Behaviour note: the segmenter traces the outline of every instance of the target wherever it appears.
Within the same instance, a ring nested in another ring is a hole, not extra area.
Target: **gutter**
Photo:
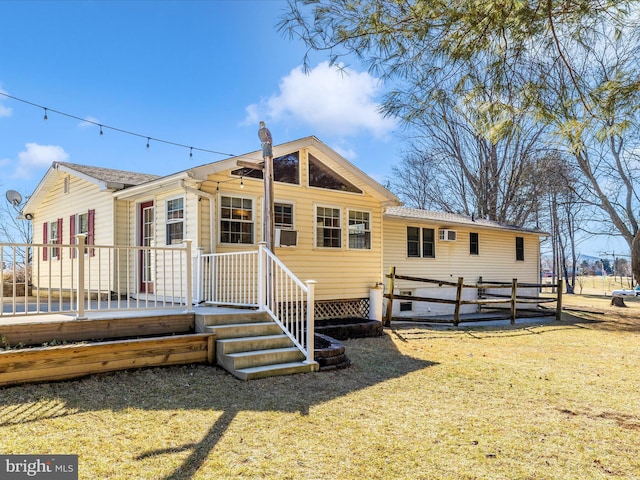
[[[180,179],[179,184],[186,192],[192,193],[200,197],[203,197],[208,199],[210,203],[209,213],[210,221],[210,253],[214,254],[216,249],[215,232],[214,214],[215,208],[215,197],[214,195],[192,187],[187,185],[184,179]]]

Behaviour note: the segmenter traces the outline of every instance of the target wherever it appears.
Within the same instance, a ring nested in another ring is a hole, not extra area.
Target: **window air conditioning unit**
[[[277,228],[275,230],[275,246],[280,247],[297,246],[297,230],[288,230]]]
[[[457,239],[457,231],[448,229],[440,229],[439,232],[439,239],[442,241],[456,241]]]

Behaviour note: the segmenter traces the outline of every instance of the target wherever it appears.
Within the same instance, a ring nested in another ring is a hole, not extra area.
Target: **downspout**
[[[200,197],[203,197],[208,199],[210,203],[209,213],[210,221],[210,253],[212,254],[216,253],[215,226],[214,218],[215,210],[215,196],[209,193],[189,186],[185,183],[184,179],[181,179],[179,183],[182,188],[186,191],[194,194]]]

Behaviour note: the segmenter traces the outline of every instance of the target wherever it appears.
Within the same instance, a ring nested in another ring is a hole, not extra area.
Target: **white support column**
[[[266,251],[265,253],[266,242],[263,241],[258,244],[259,247],[258,252],[258,309],[264,312],[266,301],[266,287],[267,289],[266,274],[267,270],[266,265]]]
[[[186,280],[187,284],[186,291],[186,297],[185,301],[186,305],[186,312],[184,313],[189,313],[193,312],[193,273],[192,264],[193,260],[192,255],[192,239],[185,239],[184,241],[186,246],[185,250],[186,260]]]
[[[196,264],[195,273],[195,285],[196,299],[197,303],[203,302],[204,298],[204,290],[203,267],[202,255],[203,253],[203,247],[197,247],[196,250],[196,255],[195,260]]]
[[[85,308],[85,291],[84,287],[85,267],[85,257],[84,250],[85,252],[86,235],[80,234],[75,237],[76,241],[77,275],[76,295],[77,303],[77,319],[86,319]]]
[[[314,347],[315,324],[315,285],[317,282],[313,280],[309,280],[305,282],[307,287],[307,354],[306,363],[310,363],[314,362],[314,353],[315,345]]]

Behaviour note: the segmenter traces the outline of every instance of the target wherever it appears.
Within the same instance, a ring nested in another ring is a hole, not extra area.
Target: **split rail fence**
[[[391,267],[391,271],[386,277],[390,279],[389,286],[389,293],[384,295],[387,301],[384,325],[387,326],[391,324],[394,300],[440,303],[454,305],[453,320],[453,325],[458,326],[461,321],[461,305],[476,305],[480,308],[490,306],[507,309],[499,305],[508,306],[509,318],[511,324],[515,324],[519,312],[526,313],[530,316],[537,313],[548,317],[549,310],[545,311],[539,308],[539,304],[556,302],[555,314],[556,320],[561,320],[562,302],[562,279],[558,279],[555,297],[543,297],[528,295],[520,295],[517,289],[526,289],[548,287],[550,284],[532,283],[520,283],[515,278],[511,282],[483,281],[481,276],[477,284],[464,284],[464,277],[458,277],[457,282],[402,275],[397,275],[395,267]],[[438,297],[424,297],[396,294],[394,292],[396,280],[433,284],[440,286],[455,287],[455,299],[449,299]],[[463,300],[463,289],[477,289],[476,299]],[[525,308],[520,305],[535,305],[536,308]],[[504,294],[495,292],[495,290],[508,290]]]

